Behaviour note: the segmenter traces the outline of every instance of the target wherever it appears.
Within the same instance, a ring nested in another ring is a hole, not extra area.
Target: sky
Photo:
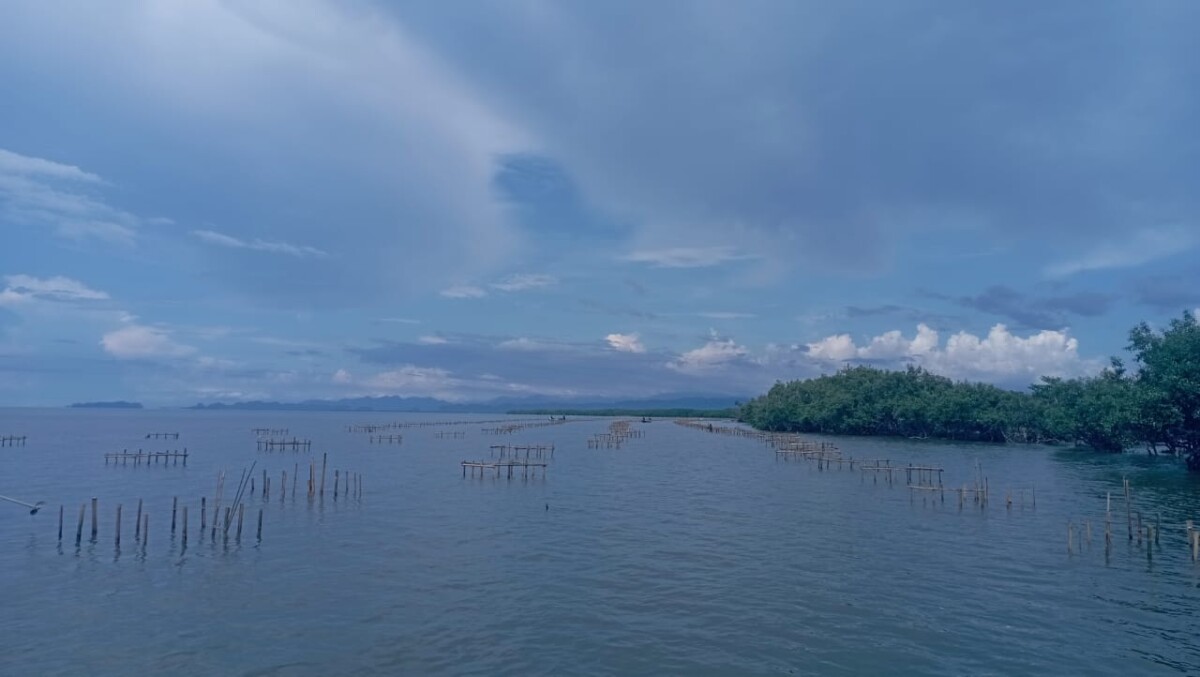
[[[943,375],[1021,389],[1043,376],[1093,375],[1125,347],[1128,330],[1142,320],[1158,327],[1200,301],[1200,2],[1180,1],[1081,3],[611,1],[341,2],[285,0],[245,3],[193,0],[92,2],[16,0],[0,9],[0,406],[55,406],[77,401],[128,399],[160,407],[219,401],[401,395],[469,402],[501,398],[636,398],[676,392],[752,396],[779,380],[814,377],[852,364],[919,365]]]

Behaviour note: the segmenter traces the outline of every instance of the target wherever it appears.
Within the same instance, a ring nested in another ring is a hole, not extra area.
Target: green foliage
[[[1035,430],[1028,426],[1028,397],[989,385],[976,383],[957,383],[912,366],[903,371],[888,371],[865,366],[846,367],[836,374],[803,381],[776,384],[768,393],[745,404],[740,411],[740,419],[764,430],[836,434],[926,437],[981,441],[1002,442],[1012,438],[1030,440]]]
[[[996,442],[1014,441],[1076,444],[1107,452],[1119,452],[1141,443],[1151,451],[1183,455],[1190,470],[1200,471],[1200,323],[1187,311],[1160,333],[1143,323],[1131,331],[1128,347],[1138,368],[1130,375],[1119,359],[1097,376],[1071,379],[1045,377],[1025,394],[978,383],[955,382],[914,367],[894,372],[865,366],[846,367],[837,373],[808,380],[777,384],[766,394],[741,405],[739,419],[763,430],[839,434],[898,436]]]
[[[1139,368],[1136,380],[1139,390],[1140,419],[1138,429],[1139,436],[1156,452],[1160,447],[1168,453],[1185,455],[1190,469],[1200,472],[1200,325],[1190,312],[1184,312],[1181,318],[1172,320],[1163,332],[1156,332],[1143,323],[1131,331],[1128,349],[1132,352]]]

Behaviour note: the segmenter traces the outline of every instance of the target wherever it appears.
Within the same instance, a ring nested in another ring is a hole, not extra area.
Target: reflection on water
[[[432,415],[252,412],[0,410],[0,432],[29,435],[25,448],[4,449],[0,494],[48,503],[37,516],[13,506],[0,511],[0,573],[4,594],[0,673],[366,674],[1171,674],[1200,671],[1194,620],[1200,612],[1200,568],[1191,562],[1181,524],[1200,517],[1200,485],[1163,459],[1100,456],[1064,450],[863,439],[836,440],[852,456],[944,467],[947,487],[970,483],[977,460],[988,478],[993,499],[986,510],[958,506],[957,495],[917,495],[851,471],[780,460],[759,442],[684,429],[667,421],[634,425],[647,434],[616,449],[587,449],[587,438],[607,429],[607,421],[534,428],[499,438],[464,425],[465,437],[435,436],[440,428],[407,428],[402,444],[369,444],[366,435],[346,433],[349,424],[438,418]],[[242,540],[199,531],[199,498],[214,495],[218,470],[227,471],[226,490],[253,460],[273,478],[300,475],[299,493],[248,498]],[[557,445],[545,478],[462,477],[459,460],[484,458],[496,442]],[[363,473],[363,497],[309,500],[304,487],[309,457],[328,451],[330,466]],[[146,433],[179,430],[181,438],[162,445],[189,447],[188,466],[104,466],[103,453],[148,446]],[[1137,508],[1163,525],[1158,546],[1127,540],[1121,480],[1131,478]],[[266,426],[313,440],[313,454],[256,452],[251,428]],[[100,502],[98,539],[74,542],[78,507],[95,495]],[[191,510],[188,545],[169,526],[174,496]],[[1097,532],[1068,555],[1065,525],[1087,520]],[[134,540],[131,508],[142,498],[150,520],[149,541]],[[1106,493],[1113,493],[1114,541],[1106,558],[1102,528]],[[1035,487],[1038,497],[1006,507],[1003,496]],[[115,504],[125,505],[122,543],[114,546]],[[253,538],[258,509],[264,510],[263,543]],[[64,540],[57,540],[58,505],[65,505]]]

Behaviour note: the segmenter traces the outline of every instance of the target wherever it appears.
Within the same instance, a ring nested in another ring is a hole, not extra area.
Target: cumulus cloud
[[[606,336],[605,340],[611,348],[619,352],[640,353],[644,353],[646,349],[637,333],[624,334],[618,333],[613,333]]]
[[[1071,376],[1094,370],[1095,364],[1080,357],[1077,340],[1063,331],[1042,330],[1024,337],[1013,334],[1004,324],[996,324],[984,338],[964,331],[951,335],[943,346],[936,331],[921,323],[912,339],[907,338],[897,329],[874,337],[864,345],[859,345],[847,334],[833,335],[806,345],[806,354],[810,359],[827,362],[869,361],[918,364],[940,374],[956,378],[979,379],[1002,383],[1031,382],[1041,376]]]
[[[6,287],[0,291],[0,306],[12,306],[35,300],[42,300],[60,302],[72,302],[105,300],[109,299],[109,295],[102,291],[95,290],[76,280],[61,276],[46,278],[39,278],[22,274],[5,276]]]
[[[241,249],[288,255],[299,258],[312,257],[324,257],[328,255],[325,251],[310,246],[293,244],[285,242],[268,241],[256,238],[248,241],[229,235],[209,230],[193,230],[191,234],[208,244],[230,248]]]
[[[133,324],[104,334],[100,342],[104,350],[115,357],[125,359],[183,357],[196,353],[195,347],[178,343],[173,340],[169,331],[154,327]]]
[[[500,281],[490,284],[491,287],[501,291],[510,292],[523,291],[551,286],[557,283],[557,279],[553,276],[542,274],[514,274]]]
[[[738,344],[732,339],[719,337],[714,332],[710,338],[703,346],[683,353],[673,360],[667,363],[668,368],[684,373],[695,374],[703,374],[746,357],[748,353],[746,348]]]

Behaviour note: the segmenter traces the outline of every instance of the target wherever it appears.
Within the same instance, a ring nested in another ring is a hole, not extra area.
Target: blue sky
[[[846,363],[921,364],[941,374],[1021,388],[1041,374],[1090,374],[1123,349],[1128,328],[1200,306],[1200,40],[1200,4],[1189,2],[1036,3],[860,2],[220,2],[8,2],[0,11],[0,405],[55,405],[80,400],[126,398],[153,404],[394,394],[466,401],[520,396],[633,397],[672,392],[754,394],[776,381],[831,372]]]

